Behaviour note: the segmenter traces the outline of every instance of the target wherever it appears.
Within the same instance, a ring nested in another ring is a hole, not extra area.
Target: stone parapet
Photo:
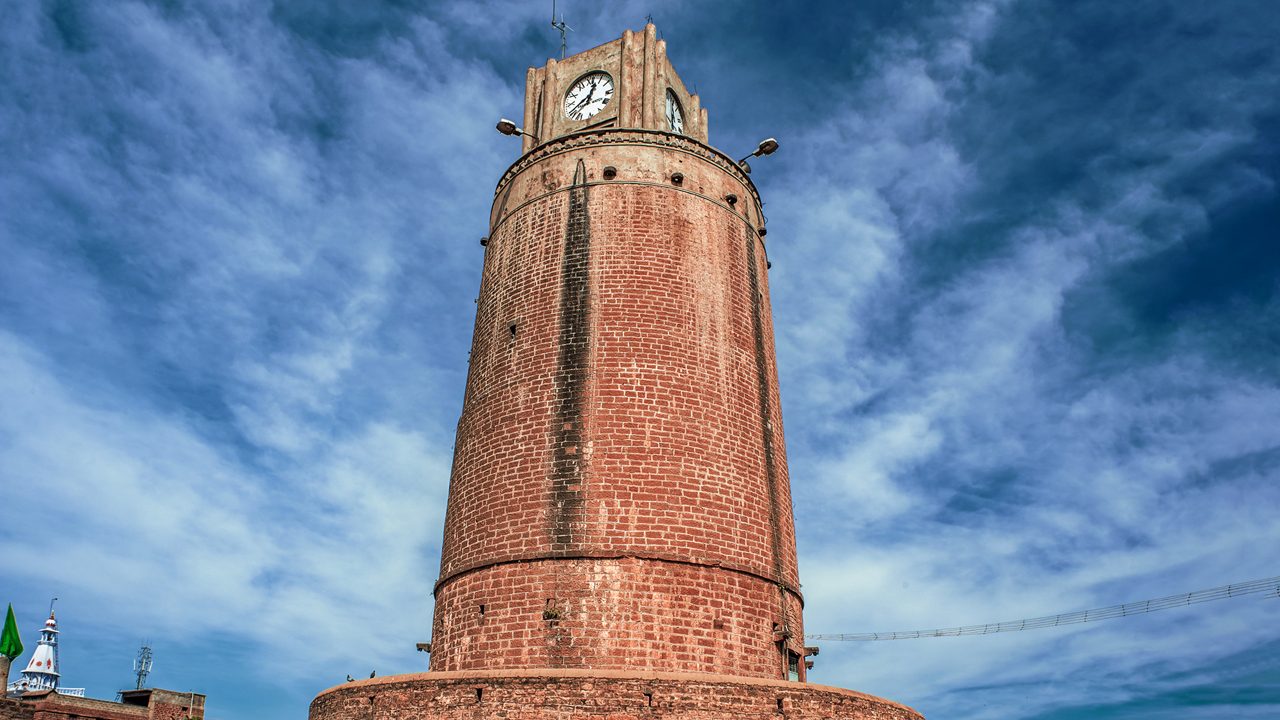
[[[150,718],[149,708],[131,706],[99,699],[62,695],[55,692],[49,692],[38,696],[27,695],[22,698],[22,703],[32,709],[31,720],[136,720]]]
[[[751,198],[737,211],[747,219],[762,222],[760,195],[750,177],[734,159],[717,149],[687,136],[667,131],[630,128],[606,128],[578,132],[553,139],[537,146],[519,158],[504,172],[495,189],[495,202],[492,223],[496,225],[501,219],[503,211],[518,205],[503,198],[513,180],[524,171],[550,158],[580,150],[586,150],[615,162],[619,159],[643,159],[625,148],[657,149],[676,162],[665,162],[665,167],[639,168],[633,163],[626,168],[634,176],[635,171],[657,170],[650,178],[670,182],[672,172],[684,170],[681,160],[701,161],[727,174],[741,190],[743,199]],[[571,169],[554,184],[558,187],[566,186],[572,177]],[[599,179],[598,172],[590,172],[589,179]]]
[[[421,720],[473,720],[498,717],[507,720],[704,720],[761,720],[821,718],[835,720],[922,720],[922,716],[911,708],[876,697],[844,689],[802,683],[699,674],[556,670],[552,671],[525,670],[428,673],[392,676],[343,684],[321,693],[311,704],[310,720],[384,719],[412,717]]]

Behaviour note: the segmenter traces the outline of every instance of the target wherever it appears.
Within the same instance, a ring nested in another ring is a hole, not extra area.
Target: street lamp
[[[778,141],[774,138],[768,138],[760,142],[756,150],[752,153],[737,162],[747,174],[751,173],[751,169],[747,161],[748,158],[753,157],[766,156],[772,154],[778,149],[779,145]]]
[[[501,118],[496,125],[496,129],[501,133],[505,135],[524,135],[532,138],[537,143],[538,137],[526,132],[512,121],[505,118]]]

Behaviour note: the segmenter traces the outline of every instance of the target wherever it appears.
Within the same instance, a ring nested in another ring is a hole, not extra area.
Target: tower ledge
[[[729,173],[745,187],[752,200],[751,206],[759,213],[761,199],[757,189],[747,173],[730,157],[718,149],[685,135],[667,131],[636,128],[616,128],[612,127],[582,131],[550,139],[534,147],[512,163],[503,174],[495,190],[495,197],[499,198],[514,177],[543,159],[575,150],[598,146],[642,146],[662,148],[688,154],[705,161]]]
[[[310,720],[362,717],[411,717],[436,720],[459,720],[480,717],[504,717],[513,720],[574,720],[582,718],[689,720],[707,720],[731,717],[741,720],[826,718],[856,720],[924,720],[916,710],[898,703],[847,689],[803,683],[710,674],[559,669],[523,669],[519,670],[435,672],[399,675],[344,683],[320,693],[311,704]]]

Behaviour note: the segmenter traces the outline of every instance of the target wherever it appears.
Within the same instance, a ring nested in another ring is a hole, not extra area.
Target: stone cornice
[[[313,706],[327,696],[378,694],[384,691],[431,691],[453,684],[465,685],[469,691],[476,684],[528,683],[555,686],[572,682],[636,683],[708,686],[723,686],[724,690],[736,689],[756,689],[778,693],[828,694],[907,715],[923,718],[915,709],[905,705],[857,691],[831,686],[776,679],[706,673],[657,671],[644,669],[628,670],[604,670],[568,668],[528,668],[414,673],[356,680],[333,686],[319,693],[313,701]],[[873,711],[857,717],[881,717]],[[801,711],[793,714],[799,717],[808,717]]]
[[[522,563],[549,561],[582,560],[634,560],[685,565],[717,570],[724,570],[751,577],[777,587],[794,596],[803,608],[804,598],[798,586],[794,586],[782,579],[741,565],[717,560],[699,561],[691,558],[661,553],[615,552],[583,551],[574,553],[518,553],[461,566],[441,575],[433,587],[432,593],[434,597],[444,584],[461,576],[498,566]]]
[[[537,146],[519,158],[504,172],[495,189],[495,199],[514,177],[529,167],[547,157],[582,148],[613,145],[648,146],[688,153],[714,165],[736,177],[750,192],[757,208],[761,207],[760,195],[750,178],[734,160],[717,149],[686,136],[671,132],[633,128],[604,128],[583,131],[555,138]]]

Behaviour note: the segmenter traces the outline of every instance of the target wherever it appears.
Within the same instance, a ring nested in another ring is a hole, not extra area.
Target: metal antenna
[[[57,597],[53,597],[50,602],[50,617],[53,617],[54,609],[54,604],[58,599]]]
[[[574,30],[565,23],[562,13],[559,20],[556,19],[556,0],[553,0],[553,4],[551,26],[560,32],[561,40],[561,60],[565,58],[566,49],[567,45],[566,40],[566,32]]]
[[[648,24],[655,24],[654,18],[651,13],[645,16],[646,22]],[[660,39],[664,38],[662,33],[659,29],[658,34],[658,38]]]
[[[153,653],[149,642],[144,641],[140,649],[134,662],[133,668],[136,678],[136,684],[135,689],[142,689],[145,685],[146,679],[152,668],[153,664]]]

